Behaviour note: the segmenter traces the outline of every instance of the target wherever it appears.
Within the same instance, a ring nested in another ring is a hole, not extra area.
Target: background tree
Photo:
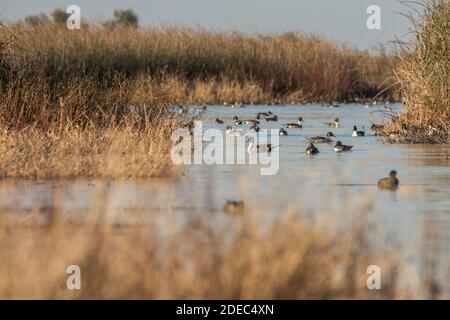
[[[66,25],[66,22],[70,15],[63,10],[59,9],[55,9],[51,14],[53,21],[56,25]]]
[[[25,23],[35,27],[50,23],[50,21],[49,17],[45,14],[41,13],[42,14],[27,16],[25,19]]]
[[[114,12],[114,19],[108,21],[104,23],[104,26],[109,28],[122,27],[134,27],[134,28],[138,27],[138,21],[139,19],[136,13],[131,9],[116,9]]]

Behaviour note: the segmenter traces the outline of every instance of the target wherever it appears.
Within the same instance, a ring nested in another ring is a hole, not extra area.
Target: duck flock
[[[228,124],[226,128],[226,134],[233,136],[241,136],[245,134],[244,129],[238,127],[245,124],[250,126],[248,130],[254,132],[260,132],[262,121],[271,122],[278,122],[278,116],[270,111],[257,113],[255,119],[241,119],[237,116],[234,116],[232,124]],[[313,155],[319,154],[319,150],[316,144],[329,144],[334,142],[335,135],[330,131],[323,136],[315,136],[307,137],[309,143],[305,151],[306,154]],[[388,177],[380,179],[377,184],[378,188],[395,190],[398,186],[399,182],[396,176],[397,172],[392,169]],[[280,127],[278,132],[279,136],[287,136],[289,132],[285,129],[299,129],[303,128],[303,116],[298,116],[295,122],[283,123]],[[254,138],[249,138],[248,153],[259,152],[271,152],[275,148],[271,144],[255,145]],[[338,153],[343,152],[349,152],[353,150],[353,145],[345,145],[339,140],[334,143],[333,150]],[[340,128],[340,119],[336,117],[333,121],[323,122],[324,127],[329,128]],[[358,126],[354,125],[351,137],[363,137],[367,135],[364,130],[358,130]],[[383,125],[374,124],[371,128],[375,135],[379,133]],[[225,123],[222,119],[216,118],[214,123],[224,125]]]
[[[260,126],[262,121],[270,122],[274,122],[278,121],[278,116],[270,111],[267,112],[257,112],[255,119],[239,119],[238,116],[234,116],[233,121],[235,126],[248,125],[250,126],[248,130],[252,132],[258,132],[261,130]],[[329,143],[333,142],[332,138],[336,136],[330,131],[324,136],[313,136],[307,138],[310,142],[305,151],[308,154],[314,155],[319,153],[319,151],[315,144]],[[279,129],[279,136],[287,136],[288,134],[287,129],[299,129],[303,128],[303,117],[299,116],[296,120],[296,122],[284,123]],[[254,145],[254,140],[250,138],[249,142],[250,144],[247,152],[271,152],[273,147],[269,144],[263,145]],[[245,134],[244,130],[240,128],[233,128],[232,123],[226,126],[226,134],[232,136],[241,136]],[[345,145],[340,141],[336,141],[334,148],[334,152],[342,152],[351,151],[353,147],[352,145]],[[336,128],[340,127],[340,119],[335,117],[334,121],[323,123],[326,128]],[[352,134],[353,137],[361,137],[365,136],[365,131],[361,130],[358,130],[357,126],[354,126]],[[216,118],[215,121],[216,124],[226,124],[223,120]]]

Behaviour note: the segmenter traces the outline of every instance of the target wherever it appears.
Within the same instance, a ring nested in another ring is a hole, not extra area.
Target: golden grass
[[[450,3],[445,0],[432,0],[421,3],[427,8],[419,20],[411,18],[415,27],[416,43],[404,46],[405,50],[399,57],[399,62],[394,72],[401,87],[402,102],[404,106],[404,112],[385,128],[387,134],[395,134],[400,141],[416,143],[450,143],[450,86],[449,61],[450,44],[449,40],[450,26],[449,18],[450,14]]]
[[[171,103],[163,87],[147,79],[130,81],[118,80],[112,88],[97,89],[90,80],[81,80],[77,86],[71,83],[66,87],[54,90],[60,95],[58,101],[54,101],[52,90],[45,91],[46,83],[38,80],[33,87],[29,82],[17,89],[10,88],[5,92],[0,117],[0,154],[0,177],[27,177],[48,178],[77,177],[134,178],[138,177],[169,176],[177,172],[170,159],[171,133],[183,121],[183,117],[173,117],[171,110]]]
[[[355,217],[321,213],[313,219],[305,217],[301,212],[284,214],[272,224],[263,223],[259,215],[247,212],[243,217],[225,216],[213,221],[193,212],[187,216],[185,223],[175,222],[168,211],[163,220],[150,212],[142,212],[147,222],[134,224],[128,215],[130,224],[117,222],[107,213],[110,200],[105,187],[98,183],[95,192],[94,201],[88,209],[75,215],[63,215],[59,209],[59,198],[55,197],[54,203],[46,214],[35,212],[23,216],[14,209],[4,209],[0,214],[0,299],[30,298],[53,299],[270,299],[416,298],[418,294],[415,283],[411,283],[401,253],[395,247],[387,248],[380,234],[370,220],[368,212]],[[368,265],[379,265],[382,270],[382,290],[368,290],[366,286]],[[65,269],[73,263],[81,268],[81,290],[67,290]]]
[[[395,58],[381,54],[373,54],[337,44],[320,37],[298,33],[288,33],[276,35],[248,35],[235,32],[213,32],[200,28],[195,29],[170,27],[130,28],[118,28],[113,30],[88,24],[79,31],[73,32],[52,24],[36,27],[23,23],[4,26],[0,34],[0,41],[4,44],[3,55],[3,79],[20,76],[24,79],[33,79],[38,75],[48,80],[50,84],[65,83],[70,79],[88,77],[105,85],[110,85],[118,74],[128,80],[144,74],[160,81],[162,77],[174,77],[185,83],[192,89],[196,83],[207,83],[217,91],[195,102],[219,102],[236,100],[246,103],[253,101],[272,102],[276,99],[287,102],[290,95],[300,93],[301,102],[312,102],[350,101],[357,98],[369,99],[390,86],[391,66]],[[382,97],[389,100],[395,98],[395,90],[387,90]],[[254,87],[255,93],[249,95],[246,90]],[[224,82],[231,85],[230,91],[223,87]],[[14,72],[21,70],[20,74],[9,74],[9,69]],[[188,92],[182,97],[186,100],[190,96]],[[271,101],[266,100],[265,94]]]
[[[61,132],[54,130],[43,131],[33,128],[10,132],[4,130],[0,131],[0,176],[5,177],[67,178],[83,177],[114,178],[169,176],[177,172],[170,159],[170,149],[172,145],[170,138],[171,127],[177,122],[172,119],[172,125],[168,124],[169,119],[162,127],[155,126],[151,128],[137,130],[131,126],[112,127],[104,129],[88,128],[84,129],[72,128],[66,128]]]

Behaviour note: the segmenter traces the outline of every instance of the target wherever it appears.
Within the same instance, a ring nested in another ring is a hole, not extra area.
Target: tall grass
[[[374,55],[351,48],[337,45],[330,41],[313,36],[293,33],[269,36],[207,31],[203,29],[163,28],[102,27],[87,23],[78,31],[71,31],[57,24],[20,22],[0,26],[0,109],[1,145],[0,176],[66,177],[79,176],[147,176],[162,175],[168,167],[169,138],[172,131],[183,120],[172,116],[171,108],[175,103],[249,102],[258,103],[267,102],[345,101],[371,98],[389,82],[391,58],[382,54]],[[394,93],[387,89],[384,98],[392,98]]]
[[[265,223],[257,213],[248,212],[242,217],[218,217],[209,220],[194,211],[186,215],[184,225],[178,218],[173,222],[169,211],[162,216],[146,211],[141,214],[146,222],[132,223],[137,216],[127,215],[127,221],[118,222],[108,212],[111,201],[105,186],[98,182],[95,192],[94,201],[85,212],[72,215],[61,212],[60,197],[56,196],[53,203],[45,213],[33,212],[24,216],[12,208],[0,212],[0,298],[85,299],[270,299],[415,298],[421,295],[416,286],[398,249],[384,247],[384,241],[374,224],[370,224],[370,211],[355,217],[321,213],[313,220],[299,211],[283,214],[272,224]],[[367,290],[367,267],[373,264],[380,266],[382,273],[382,290]],[[81,268],[81,290],[68,290],[66,286],[66,267],[74,264]]]
[[[130,79],[143,74],[159,80],[164,76],[187,82],[190,90],[198,83],[236,83],[241,86],[250,85],[267,93],[268,97],[239,97],[242,102],[253,102],[247,99],[268,99],[272,102],[277,99],[286,101],[289,95],[296,95],[300,102],[311,102],[350,101],[356,99],[369,99],[390,85],[388,78],[392,75],[390,66],[394,59],[381,53],[373,55],[350,47],[342,46],[316,36],[293,33],[268,36],[260,35],[248,35],[235,32],[214,32],[199,28],[195,29],[169,27],[125,28],[110,29],[87,24],[81,31],[73,32],[51,24],[35,27],[22,23],[6,26],[3,34],[10,42],[6,63],[11,70],[21,70],[20,75],[22,79],[33,79],[38,75],[48,80],[51,86],[77,79],[87,77],[101,85],[110,85],[118,75]],[[198,103],[212,102],[230,101],[237,96],[225,96],[214,89],[207,98],[195,97]],[[386,90],[384,98],[394,98],[394,91]],[[187,89],[184,98],[188,96]]]
[[[445,0],[431,0],[418,2],[426,8],[419,18],[410,17],[415,29],[415,42],[411,44],[402,44],[403,51],[399,58],[399,62],[394,72],[401,87],[402,102],[404,106],[404,111],[399,117],[395,118],[393,123],[386,128],[387,133],[394,133],[399,135],[401,141],[424,143],[450,143],[450,76],[449,72],[450,46],[449,36],[450,32],[450,2]]]

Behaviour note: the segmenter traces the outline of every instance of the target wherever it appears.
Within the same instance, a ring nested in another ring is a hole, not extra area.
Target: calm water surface
[[[193,211],[200,212],[208,218],[223,218],[221,208],[226,200],[244,200],[248,211],[261,213],[269,221],[282,215],[291,210],[300,209],[307,213],[318,215],[322,212],[348,213],[369,210],[386,231],[388,239],[395,239],[411,252],[412,259],[424,259],[418,252],[425,252],[432,257],[438,257],[440,269],[446,280],[450,272],[450,164],[448,148],[442,146],[420,145],[394,145],[386,143],[379,137],[370,134],[370,126],[383,120],[381,113],[377,112],[382,106],[366,106],[359,104],[347,104],[334,109],[317,105],[253,106],[242,108],[226,108],[222,106],[209,106],[203,120],[203,129],[217,128],[223,131],[228,123],[234,126],[232,119],[235,115],[243,119],[253,119],[258,112],[270,110],[278,116],[278,122],[268,122],[261,120],[261,128],[280,128],[282,123],[293,122],[300,115],[304,118],[303,129],[287,129],[289,136],[279,138],[279,172],[272,176],[261,176],[259,165],[187,165],[181,176],[172,181],[158,180],[119,181],[107,183],[106,191],[109,197],[108,214],[122,221],[129,221],[134,212],[145,211],[147,218],[170,213],[181,217]],[[50,207],[55,199],[61,199],[67,214],[77,215],[89,206],[96,196],[98,181],[41,181],[0,179],[0,205],[5,208],[18,208],[25,214],[36,208],[43,212]],[[333,150],[333,144],[319,144],[320,155],[310,156],[304,153],[307,143],[306,137],[314,135],[324,135],[331,130],[344,144],[355,145],[352,152],[336,154]],[[377,190],[376,183],[379,178],[386,176],[391,169],[397,170],[401,186],[396,192]],[[329,129],[324,126],[323,121],[331,121],[336,117],[341,118],[341,127]],[[351,137],[353,125],[366,129],[367,137]],[[224,120],[226,124],[220,125],[213,123],[216,118]],[[395,110],[400,105],[391,105]],[[448,291],[448,282],[443,282]],[[239,128],[248,129],[246,124]]]

